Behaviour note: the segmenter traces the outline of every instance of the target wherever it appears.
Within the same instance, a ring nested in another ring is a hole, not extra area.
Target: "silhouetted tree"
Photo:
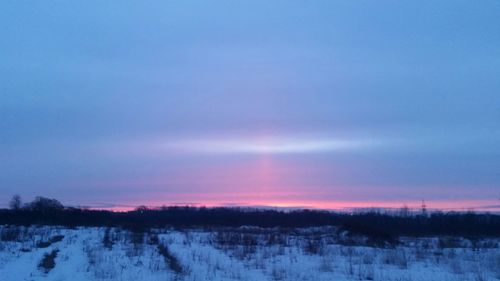
[[[60,210],[64,209],[64,207],[58,200],[54,199],[47,198],[39,196],[38,196],[31,202],[26,206],[27,209],[40,211],[51,210]]]
[[[405,205],[407,204],[403,205],[399,211],[399,216],[403,217],[407,217],[410,216],[410,211],[407,205]]]
[[[9,207],[14,210],[19,210],[21,208],[22,202],[21,198],[20,196],[16,194],[11,199],[9,203]]]

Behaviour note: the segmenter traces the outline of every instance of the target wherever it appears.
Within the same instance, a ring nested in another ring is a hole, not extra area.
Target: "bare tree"
[[[33,201],[27,204],[26,205],[27,208],[31,210],[43,211],[50,210],[60,210],[64,209],[64,207],[58,200],[39,196],[37,196]]]
[[[20,196],[16,194],[11,199],[9,203],[9,207],[14,210],[17,210],[21,208],[22,202],[21,198]]]

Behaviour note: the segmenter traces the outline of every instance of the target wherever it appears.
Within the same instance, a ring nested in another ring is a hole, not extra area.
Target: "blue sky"
[[[8,1],[0,4],[0,198],[3,203],[15,192],[28,199],[36,195],[51,196],[72,204],[118,204],[191,202],[213,204],[299,204],[325,206],[324,201],[413,203],[422,199],[470,204],[497,204],[500,197],[500,78],[500,3],[496,1],[154,1],[56,1],[50,2]]]

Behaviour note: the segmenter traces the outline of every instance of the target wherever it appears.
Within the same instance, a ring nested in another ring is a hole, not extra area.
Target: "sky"
[[[0,10],[0,206],[5,206],[12,195],[17,193],[27,201],[38,195],[56,198],[68,205],[122,208],[144,204],[153,206],[174,204],[271,206],[326,208],[419,205],[423,199],[430,208],[467,208],[500,209],[500,2],[495,0],[475,1],[357,1],[256,0],[176,1],[91,1],[2,1]]]

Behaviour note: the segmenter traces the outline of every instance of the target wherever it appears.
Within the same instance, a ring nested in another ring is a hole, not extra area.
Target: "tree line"
[[[345,213],[321,210],[299,210],[287,211],[226,207],[190,207],[168,206],[157,208],[139,207],[131,211],[123,212],[116,212],[104,210],[92,210],[65,206],[57,200],[43,197],[38,197],[30,203],[22,204],[20,197],[14,196],[10,203],[10,209],[0,209],[0,225],[57,225],[69,227],[87,226],[98,227],[120,227],[139,232],[152,228],[171,227],[231,227],[252,226],[268,228],[297,228],[331,226],[335,226],[350,233],[365,235],[372,238],[388,241],[396,239],[400,236],[431,236],[440,235],[470,237],[500,237],[500,215],[483,213],[464,212],[432,212],[401,216],[377,211],[370,211],[358,213]]]

